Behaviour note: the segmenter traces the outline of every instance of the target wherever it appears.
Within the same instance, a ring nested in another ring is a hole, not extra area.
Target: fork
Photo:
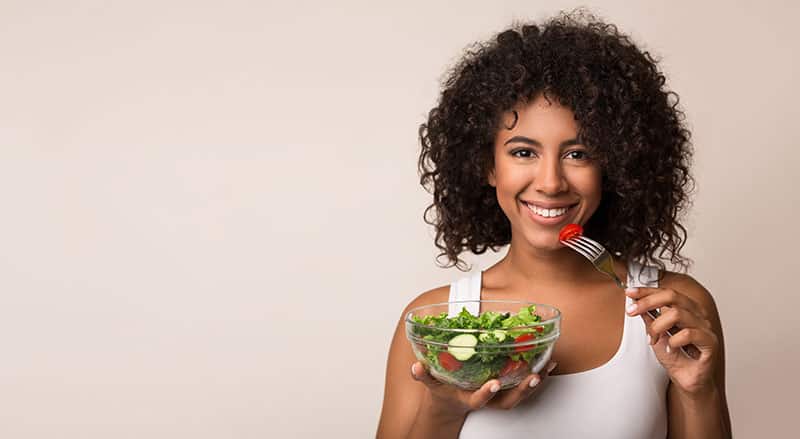
[[[565,240],[560,240],[560,242],[590,260],[597,270],[609,276],[620,288],[624,289],[627,287],[618,277],[614,269],[614,260],[610,253],[599,243],[591,239],[581,235],[577,235]],[[682,351],[687,357],[695,359],[699,358],[699,350],[693,345],[681,346]],[[647,311],[648,315],[654,319],[658,318],[661,314],[659,309]],[[670,337],[680,330],[676,325],[666,331]]]

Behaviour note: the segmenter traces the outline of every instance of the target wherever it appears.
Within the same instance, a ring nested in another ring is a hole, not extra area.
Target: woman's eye
[[[519,150],[514,150],[511,152],[512,156],[520,158],[531,158],[535,157],[535,153],[531,150],[527,149],[517,149]]]
[[[576,160],[585,160],[589,158],[588,153],[585,151],[579,150],[575,150],[567,153],[565,157]]]

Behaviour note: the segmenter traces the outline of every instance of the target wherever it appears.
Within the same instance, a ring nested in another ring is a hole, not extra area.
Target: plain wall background
[[[0,342],[0,436],[7,438],[154,438],[373,437],[381,405],[387,347],[401,310],[416,294],[464,275],[435,266],[432,231],[420,218],[430,198],[417,183],[417,128],[436,101],[439,79],[471,42],[488,38],[515,20],[540,19],[580,4],[566,1],[447,2],[41,1],[0,1]],[[584,2],[657,56],[687,115],[696,150],[694,173],[698,184],[686,253],[696,261],[691,273],[715,294],[726,332],[729,400],[736,437],[783,437],[795,430],[800,296],[796,294],[798,234],[792,230],[798,211],[798,64],[800,6],[795,2],[603,2]],[[477,270],[488,266],[503,254],[471,258]]]

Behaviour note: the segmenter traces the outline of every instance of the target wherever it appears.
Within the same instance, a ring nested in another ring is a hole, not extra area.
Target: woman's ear
[[[487,180],[490,186],[495,187],[496,187],[496,180],[495,173],[494,169],[491,169],[488,174],[488,176]]]

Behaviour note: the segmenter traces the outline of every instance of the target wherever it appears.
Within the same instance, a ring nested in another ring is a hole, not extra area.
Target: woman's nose
[[[555,195],[567,190],[568,186],[559,160],[541,160],[535,180],[536,191],[546,195]]]

